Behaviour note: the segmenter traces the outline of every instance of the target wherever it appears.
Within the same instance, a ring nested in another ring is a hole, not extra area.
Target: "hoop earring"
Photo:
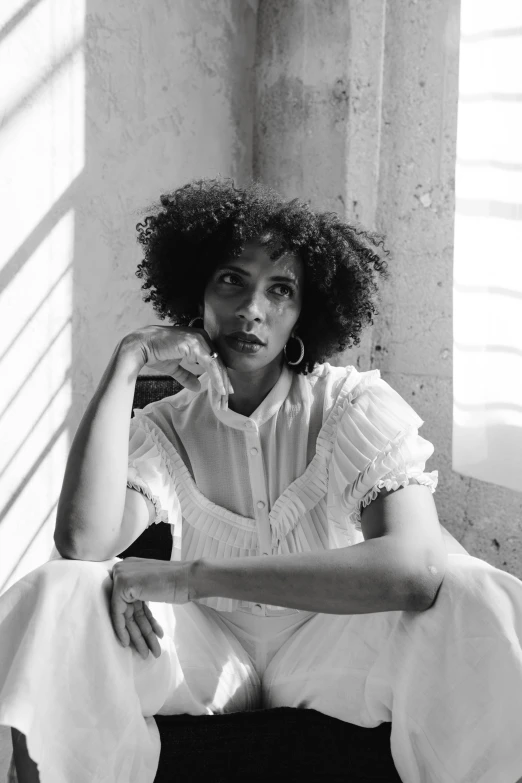
[[[193,318],[192,318],[188,325],[190,327],[192,327],[193,323],[198,320],[202,320],[204,326],[204,320],[202,316],[197,316]]]
[[[302,360],[304,355],[304,344],[301,338],[297,336],[294,336],[294,339],[298,340],[300,344],[300,355],[298,360],[293,362],[288,360],[287,355],[287,345],[285,345],[283,351],[288,364],[291,365],[295,365],[299,364]]]

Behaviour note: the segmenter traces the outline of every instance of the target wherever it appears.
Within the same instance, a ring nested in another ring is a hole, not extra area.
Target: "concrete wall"
[[[78,194],[74,273],[73,342],[74,357],[72,427],[78,422],[117,341],[134,328],[157,321],[151,307],[141,301],[140,282],[134,275],[140,256],[135,227],[147,205],[194,177],[213,176],[221,173],[242,182],[252,173],[253,67],[254,63],[257,1],[206,0],[145,4],[133,0],[123,3],[88,0],[86,20],[86,167]]]
[[[361,369],[379,368],[383,376],[415,409],[425,422],[420,433],[434,444],[436,450],[426,467],[439,470],[439,485],[435,497],[440,520],[471,553],[522,578],[521,494],[455,473],[451,466],[452,392],[452,284],[455,156],[458,96],[459,5],[451,0],[428,0],[422,3],[387,3],[383,0],[313,3],[296,0],[265,0],[259,8],[254,159],[254,173],[289,197],[299,195],[318,208],[326,208],[383,232],[392,253],[390,281],[382,288],[381,311],[373,327],[367,329],[359,346],[331,360],[336,364],[353,364]]]
[[[71,439],[117,342],[134,327],[157,321],[151,307],[144,304],[135,270],[141,256],[134,228],[151,202],[194,177],[228,175],[240,183],[252,174],[253,69],[255,53],[257,1],[207,0],[144,4],[133,0],[124,3],[79,0],[65,12],[62,0],[16,3],[0,11],[0,68],[3,78],[3,122],[0,140],[0,168],[8,184],[0,208],[7,227],[0,266],[0,441],[0,592],[47,559],[52,548],[55,513]]]

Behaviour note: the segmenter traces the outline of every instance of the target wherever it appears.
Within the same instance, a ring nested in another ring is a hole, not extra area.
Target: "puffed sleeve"
[[[362,539],[355,533],[361,529],[361,509],[376,498],[380,489],[394,490],[409,484],[411,479],[427,486],[434,493],[438,480],[438,471],[425,472],[425,463],[435,450],[432,443],[420,436],[417,432],[423,421],[406,401],[386,382],[373,371],[367,381],[357,386],[344,402],[338,419],[328,476],[327,508],[330,522],[333,526],[334,540],[339,534],[344,544]]]
[[[179,500],[160,444],[154,434],[154,425],[147,417],[139,412],[130,422],[127,486],[142,493],[153,503],[155,510],[155,515],[152,523],[166,522],[172,524],[175,540],[181,536],[181,510]]]

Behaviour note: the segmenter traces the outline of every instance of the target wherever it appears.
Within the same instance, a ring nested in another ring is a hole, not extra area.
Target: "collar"
[[[288,395],[295,373],[284,364],[278,380],[256,410],[248,417],[228,409],[228,394],[221,398],[209,381],[208,373],[203,373],[199,378],[202,390],[207,390],[209,403],[217,418],[226,425],[236,429],[244,430],[246,426],[253,429],[252,423],[258,428],[272,417],[277,412]]]

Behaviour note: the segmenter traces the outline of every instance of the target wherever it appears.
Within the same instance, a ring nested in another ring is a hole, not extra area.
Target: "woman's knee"
[[[498,629],[505,624],[506,620],[518,614],[518,622],[522,622],[522,582],[510,574],[492,566],[483,560],[469,555],[449,555],[445,576],[435,603],[448,604],[448,609],[457,622],[472,623],[477,626],[477,630]]]
[[[100,593],[100,591],[109,591],[113,585],[111,575],[112,567],[118,558],[105,561],[88,561],[60,558],[56,558],[44,564],[38,569],[39,581],[39,588],[44,591],[57,589],[70,590],[72,595],[76,590],[80,589],[84,592]]]
[[[490,583],[503,579],[503,575],[510,576],[481,559],[467,554],[459,554],[455,553],[448,555],[445,577],[443,583],[449,589],[463,593],[469,593],[473,596],[482,596],[487,590]]]

